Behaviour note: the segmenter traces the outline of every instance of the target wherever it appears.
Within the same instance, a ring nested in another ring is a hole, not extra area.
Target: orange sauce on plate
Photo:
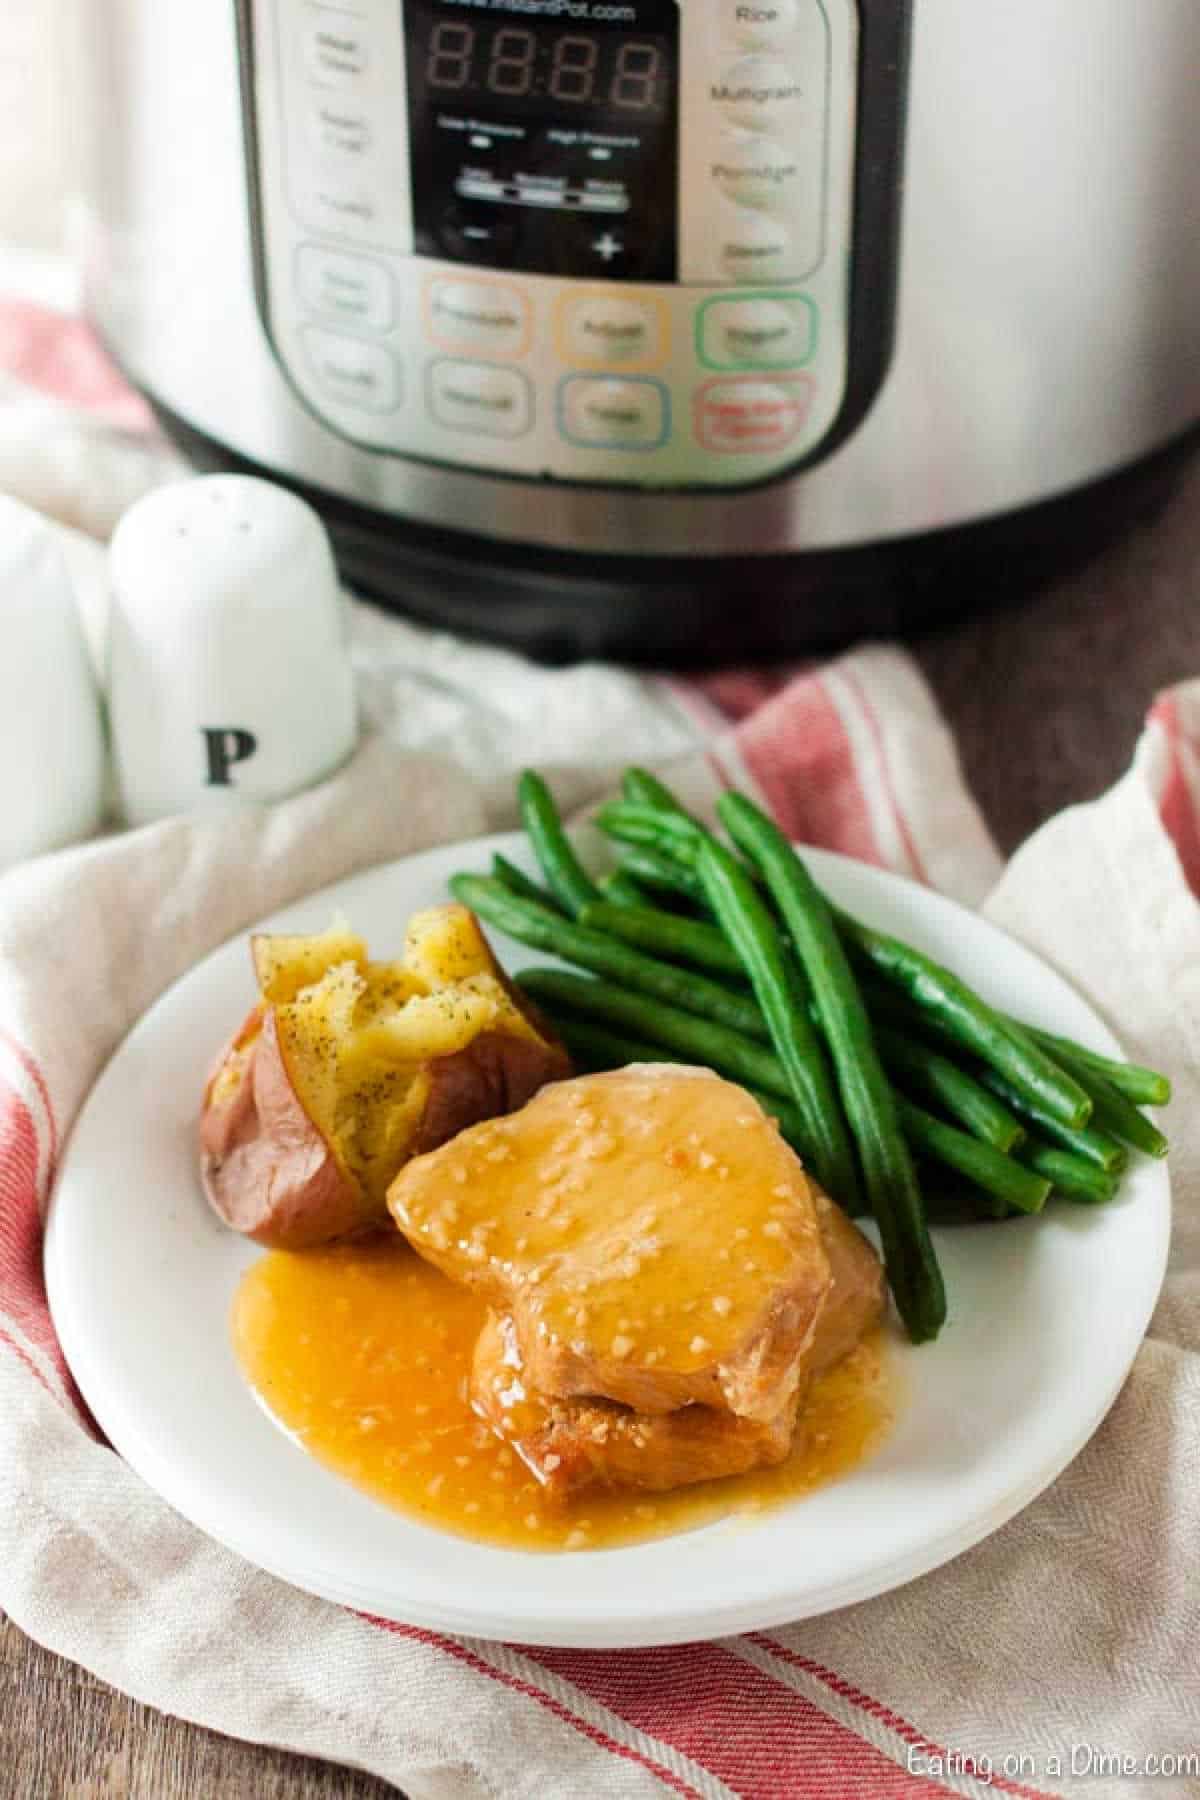
[[[232,1324],[235,1350],[247,1379],[270,1414],[318,1460],[377,1499],[431,1526],[497,1545],[542,1551],[610,1547],[658,1537],[791,1500],[844,1474],[876,1449],[892,1418],[892,1390],[882,1333],[872,1333],[846,1361],[813,1384],[789,1460],[775,1467],[658,1494],[594,1489],[565,1504],[549,1499],[513,1451],[476,1418],[466,1398],[472,1351],[485,1316],[484,1302],[419,1259],[400,1238],[379,1238],[300,1253],[270,1252],[247,1270],[235,1299]]]

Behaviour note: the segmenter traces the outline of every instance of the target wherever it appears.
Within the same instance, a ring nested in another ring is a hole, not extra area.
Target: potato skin
[[[277,1036],[273,1008],[255,1008],[223,1053],[205,1090],[200,1123],[201,1179],[208,1201],[227,1224],[266,1247],[301,1250],[385,1221],[371,1217],[360,1185],[343,1172],[334,1153],[296,1097]],[[251,1043],[243,1078],[227,1101],[213,1100],[214,1089],[230,1055],[243,1055]]]
[[[390,1223],[385,1204],[374,1207],[358,1181],[348,1175],[294,1092],[276,1030],[273,1007],[256,1007],[223,1052],[206,1087],[200,1125],[201,1178],[208,1201],[227,1225],[267,1247],[300,1250]],[[540,1022],[548,1037],[541,1043],[502,1032],[484,1031],[457,1053],[430,1059],[420,1066],[428,1081],[428,1096],[407,1152],[411,1157],[437,1148],[467,1126],[523,1106],[544,1083],[569,1076],[572,1068],[565,1050]],[[232,1057],[245,1060],[243,1077],[226,1100],[214,1096],[222,1072]]]

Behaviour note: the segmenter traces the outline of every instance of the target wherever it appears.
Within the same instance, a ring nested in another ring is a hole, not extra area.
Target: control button
[[[515,208],[501,209],[467,202],[450,206],[443,215],[438,231],[440,242],[447,255],[455,259],[489,265],[508,265],[518,240],[518,225]]]
[[[304,35],[304,57],[309,72],[314,79],[327,85],[345,88],[359,85],[367,73],[370,59],[365,29],[339,12],[317,20],[308,26]]]
[[[636,363],[649,367],[663,360],[666,344],[665,317],[660,303],[602,293],[588,293],[566,297],[560,308],[560,347],[565,360],[593,364]]]
[[[718,29],[722,38],[750,49],[771,49],[786,43],[796,30],[799,14],[798,0],[718,0],[716,17]]]
[[[569,375],[559,385],[559,422],[562,433],[570,442],[580,447],[640,450],[655,449],[665,442],[669,431],[669,402],[666,388],[657,381],[641,378],[600,378]]]
[[[429,409],[436,421],[450,429],[506,438],[519,437],[531,427],[533,413],[532,389],[527,378],[517,370],[444,358],[431,364],[428,373]]]
[[[801,159],[794,149],[756,133],[726,133],[710,166],[714,183],[730,200],[738,204],[791,213],[795,208],[795,195],[803,173]]]
[[[805,84],[795,72],[784,63],[762,57],[752,56],[740,60],[711,84],[711,97],[731,121],[754,131],[784,133],[795,126],[805,95]]]
[[[735,370],[797,368],[809,361],[816,347],[817,309],[806,296],[779,294],[747,298],[715,297],[702,302],[696,316],[696,343],[699,360],[710,368]]]
[[[694,429],[697,442],[706,449],[730,454],[771,453],[786,447],[798,436],[808,415],[814,390],[812,377],[800,376],[782,383],[757,380],[712,380],[697,392],[694,405]]]
[[[311,245],[300,246],[297,257],[297,283],[303,302],[310,310],[376,331],[387,331],[393,320],[392,277],[383,266],[360,257]]]
[[[795,254],[790,233],[785,224],[759,211],[741,207],[725,207],[715,223],[714,235],[718,266],[736,281],[759,284],[777,279],[788,279],[794,274]]]
[[[397,409],[401,398],[401,380],[399,366],[394,356],[382,346],[316,327],[306,327],[302,335],[309,362],[323,389],[334,400],[372,412],[385,413]]]
[[[529,306],[519,291],[512,287],[480,281],[437,278],[430,282],[426,290],[427,321],[430,337],[442,347],[452,349],[473,349],[495,354],[520,355],[527,349],[529,337]]]
[[[354,107],[328,98],[318,98],[311,103],[306,113],[306,131],[311,148],[318,157],[332,161],[359,162],[367,156],[374,139],[370,121],[366,114]]]

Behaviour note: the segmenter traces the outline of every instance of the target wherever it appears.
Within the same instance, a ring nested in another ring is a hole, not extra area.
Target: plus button
[[[611,232],[607,231],[591,245],[593,250],[603,258],[606,263],[610,262],[613,257],[621,253],[624,247],[622,242],[614,237]]]

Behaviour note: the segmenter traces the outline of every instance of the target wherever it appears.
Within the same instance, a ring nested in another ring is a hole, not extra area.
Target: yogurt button
[[[583,362],[611,364],[626,361],[658,360],[662,352],[659,315],[655,309],[625,298],[591,295],[568,300],[565,311],[565,339],[569,358]]]
[[[716,299],[706,302],[701,309],[700,347],[703,359],[710,367],[738,369],[794,368],[808,361],[814,347],[816,310],[806,298]]]
[[[527,431],[532,421],[532,397],[528,380],[516,370],[445,359],[432,364],[429,373],[429,404],[432,415],[441,424],[451,429],[507,438],[517,437]]]
[[[710,83],[710,97],[733,123],[761,132],[787,131],[795,126],[807,89],[799,75],[785,63],[764,57],[752,56],[741,59]]]
[[[718,260],[722,271],[738,282],[758,284],[789,278],[795,258],[790,234],[783,223],[759,211],[741,207],[725,209],[716,224],[716,240]]]
[[[729,199],[739,204],[767,209],[791,210],[802,173],[801,159],[795,150],[757,133],[731,133],[724,134],[711,167],[713,181]]]
[[[799,15],[799,0],[719,0],[717,11],[717,27],[722,38],[750,49],[770,49],[784,43],[795,31]]]

